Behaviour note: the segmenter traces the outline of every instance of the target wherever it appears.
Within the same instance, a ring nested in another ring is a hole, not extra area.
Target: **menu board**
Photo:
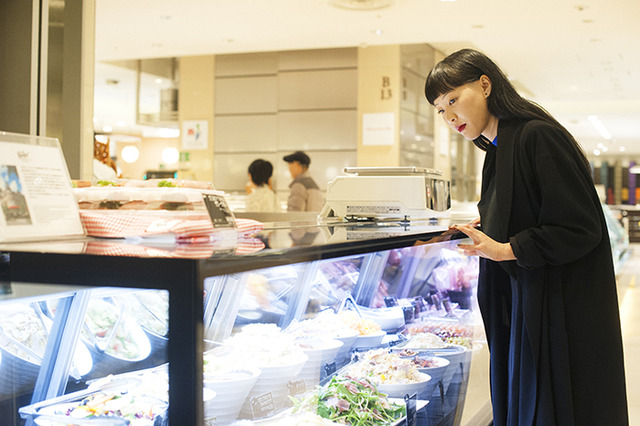
[[[58,139],[0,132],[0,242],[16,242],[54,239],[65,237],[83,236],[84,232],[66,164]]]

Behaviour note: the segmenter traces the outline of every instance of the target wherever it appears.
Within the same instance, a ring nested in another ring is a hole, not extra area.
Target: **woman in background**
[[[602,208],[592,180],[589,164],[580,147],[568,131],[539,106],[521,97],[495,63],[478,51],[465,49],[447,56],[427,75],[425,96],[449,126],[486,152],[483,170],[479,220],[455,227],[471,238],[471,243],[459,245],[464,254],[480,256],[478,298],[490,351],[490,372],[494,425],[628,425],[628,418],[622,343],[616,285],[610,241]]]
[[[276,212],[280,210],[278,204],[276,195],[271,188],[271,179],[273,171],[273,166],[269,161],[258,159],[251,163],[248,169],[250,180],[247,186],[246,211],[251,212]]]

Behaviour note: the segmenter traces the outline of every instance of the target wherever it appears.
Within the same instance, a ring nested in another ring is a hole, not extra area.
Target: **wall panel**
[[[216,142],[216,152],[221,153],[230,153],[240,151],[253,151],[258,152],[263,151],[276,152],[278,145],[278,116],[275,114],[259,115],[219,116],[215,118],[214,130],[215,134],[214,139]]]
[[[278,108],[277,76],[257,76],[255,77],[229,78],[216,78],[215,115],[236,114],[275,113]]]
[[[319,111],[297,112],[282,112],[278,114],[279,146],[280,150],[303,150],[316,149],[333,150],[356,149],[357,133],[357,114],[355,110],[346,110],[342,111]]]

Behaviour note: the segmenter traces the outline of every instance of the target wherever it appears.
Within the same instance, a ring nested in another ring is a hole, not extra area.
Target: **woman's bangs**
[[[425,95],[429,103],[433,105],[436,98],[455,89],[458,85],[450,75],[441,68],[435,67],[428,77],[425,84]]]

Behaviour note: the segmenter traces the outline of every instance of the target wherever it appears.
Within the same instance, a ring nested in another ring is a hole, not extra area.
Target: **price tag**
[[[235,228],[236,226],[235,219],[224,197],[218,194],[210,193],[203,193],[203,198],[214,228]]]
[[[295,396],[305,392],[306,388],[304,380],[300,380],[293,382],[289,381],[288,383],[289,393],[291,396]]]
[[[404,398],[406,406],[406,426],[413,426],[417,424],[417,394],[415,393],[409,397],[408,393]]]
[[[335,362],[331,362],[324,365],[325,376],[327,377],[330,376],[335,373],[337,368]]]
[[[254,397],[252,397],[250,401],[254,419],[263,418],[273,416],[276,412],[275,406],[271,392]]]

